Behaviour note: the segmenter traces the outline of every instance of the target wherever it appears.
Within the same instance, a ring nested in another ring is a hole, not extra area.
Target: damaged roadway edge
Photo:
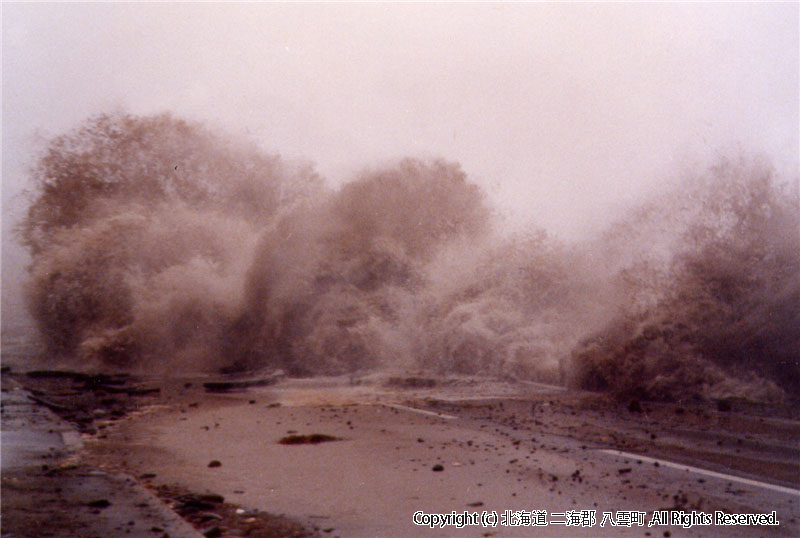
[[[81,462],[81,451],[84,447],[80,435],[67,423],[29,397],[30,393],[14,380],[4,374],[2,394],[3,435],[2,488],[3,537],[44,536],[71,537],[109,537],[151,534],[176,538],[197,536],[197,532],[161,502],[154,494],[138,484],[129,475],[99,471]],[[162,534],[152,533],[154,528],[161,529]]]
[[[136,378],[126,375],[108,379],[75,372],[53,370],[32,372],[28,375],[11,374],[7,369],[3,376],[2,402],[3,428],[2,500],[3,538],[28,536],[81,537],[153,536],[176,538],[204,536],[222,536],[227,530],[244,530],[252,537],[282,536],[300,538],[315,535],[300,524],[288,519],[257,511],[247,512],[215,495],[191,493],[176,486],[152,485],[153,476],[140,477],[139,482],[128,474],[100,470],[88,460],[80,430],[85,434],[105,438],[103,431],[111,422],[138,408],[160,394],[160,387],[138,387]],[[208,511],[198,513],[196,504],[185,501],[193,498],[214,500]]]

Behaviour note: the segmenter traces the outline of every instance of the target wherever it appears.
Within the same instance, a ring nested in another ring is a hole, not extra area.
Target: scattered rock
[[[204,494],[200,495],[194,494],[185,494],[177,497],[178,504],[175,506],[180,513],[207,513],[211,510],[216,509],[218,505],[224,502],[224,497],[217,494]]]
[[[642,407],[639,401],[640,400],[631,400],[627,407],[630,412],[635,413],[642,413],[643,411]]]
[[[339,438],[325,434],[313,434],[309,435],[291,435],[284,437],[279,440],[280,444],[288,445],[309,444],[317,444],[327,442],[340,440]]]
[[[222,463],[218,460],[213,460],[209,462],[208,467],[210,468],[221,467]]]
[[[159,486],[156,490],[157,495],[187,521],[196,527],[202,535],[223,537],[246,536],[258,537],[271,536],[281,536],[289,538],[311,538],[320,535],[304,528],[302,524],[285,517],[242,508],[225,502],[223,497],[214,493],[197,494],[172,486]],[[214,534],[214,527],[219,528],[220,534]]]
[[[222,516],[216,513],[212,512],[204,512],[199,515],[201,522],[206,522],[212,520],[222,520],[223,518]]]
[[[218,538],[223,535],[222,534],[222,530],[217,526],[213,526],[202,533],[207,538]]]
[[[112,504],[106,499],[97,499],[99,500],[92,501],[88,503],[88,506],[94,508],[106,508],[110,506]]]
[[[444,470],[444,469],[443,465],[439,464],[437,464],[432,467],[432,471],[436,472],[440,472]]]

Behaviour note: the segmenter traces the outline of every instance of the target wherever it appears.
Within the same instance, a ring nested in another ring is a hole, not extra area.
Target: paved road
[[[137,536],[165,536],[187,538],[201,536],[150,493],[136,484],[129,476],[98,471],[85,464],[82,457],[83,443],[78,433],[46,408],[33,402],[28,393],[9,379],[4,379],[2,393],[2,534],[3,538],[52,536],[62,538],[109,538]]]
[[[800,536],[800,492],[797,488],[797,425],[791,420],[769,420],[744,413],[717,416],[706,409],[643,407],[641,412],[599,409],[579,397],[548,387],[469,384],[425,390],[390,390],[362,385],[345,386],[322,380],[289,380],[281,385],[205,400],[201,394],[188,394],[183,403],[131,417],[121,424],[113,450],[136,472],[154,473],[166,483],[180,483],[196,491],[211,489],[243,506],[291,516],[334,536],[482,536],[489,535],[602,536],[606,535],[669,536]],[[661,525],[648,526],[655,513],[692,518],[699,524],[703,514],[771,514],[774,510],[779,526]],[[467,513],[507,519],[507,525],[430,528],[413,524],[414,513],[420,522],[430,521],[434,514]],[[285,445],[278,442],[284,436],[318,433],[338,437],[339,441],[308,445]],[[516,522],[544,516],[547,526],[537,528],[510,526],[512,513]],[[218,468],[207,466],[212,459],[222,462]],[[102,453],[103,442],[94,447]]]

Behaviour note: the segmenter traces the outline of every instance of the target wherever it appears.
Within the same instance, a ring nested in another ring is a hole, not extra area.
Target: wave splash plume
[[[105,368],[144,368],[163,371],[232,371],[268,367],[281,368],[291,375],[337,374],[386,368],[522,378],[608,391],[618,396],[668,400],[736,396],[757,399],[798,397],[800,387],[800,200],[779,181],[769,164],[754,158],[726,158],[634,208],[589,239],[566,245],[539,229],[516,235],[503,234],[484,193],[457,164],[441,160],[408,159],[363,171],[338,190],[330,189],[310,164],[290,162],[262,151],[255,144],[167,114],[144,117],[116,114],[89,118],[81,127],[49,141],[30,173],[35,186],[19,236],[33,256],[26,296],[50,358]]]

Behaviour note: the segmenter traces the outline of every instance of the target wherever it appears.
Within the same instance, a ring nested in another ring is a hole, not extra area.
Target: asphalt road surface
[[[138,484],[131,476],[116,472],[104,472],[83,461],[83,440],[75,428],[32,399],[31,393],[4,375],[2,396],[2,538],[43,537],[70,538],[111,538],[119,536],[141,536],[185,538],[199,536],[196,530],[163,504],[153,493]]]
[[[201,378],[163,381],[159,398],[118,420],[104,424],[103,435],[83,435],[89,460],[99,469],[148,477],[147,486],[176,485],[192,491],[218,493],[243,510],[261,510],[300,521],[310,532],[325,536],[800,536],[800,424],[795,406],[762,406],[739,401],[656,404],[645,402],[613,402],[600,395],[572,392],[544,385],[463,378],[437,379],[378,375],[359,378],[284,379],[274,384],[254,383],[208,392]]]

